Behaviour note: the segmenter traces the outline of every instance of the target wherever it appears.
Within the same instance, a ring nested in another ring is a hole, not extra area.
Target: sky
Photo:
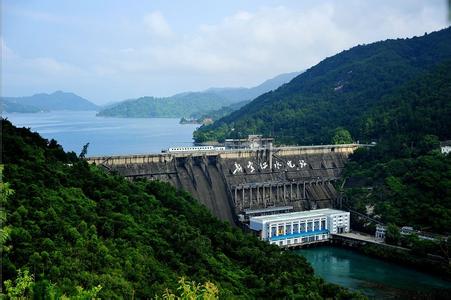
[[[344,0],[331,1],[319,0],[226,0],[191,0],[154,1],[146,0],[66,0],[1,0],[1,96],[23,96],[59,90],[73,92],[98,104],[145,96],[169,96],[179,92],[203,90],[212,87],[252,87],[279,74],[308,69],[327,57],[357,45],[393,38],[404,38],[439,30],[448,26],[447,0],[383,0],[376,1]]]

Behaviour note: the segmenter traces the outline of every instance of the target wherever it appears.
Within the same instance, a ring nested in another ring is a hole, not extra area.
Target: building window
[[[276,227],[272,226],[274,227],[271,227],[271,236],[275,236],[276,234]]]
[[[317,230],[319,230],[319,221],[318,220],[314,222],[314,228],[315,232]]]
[[[305,232],[305,223],[301,223],[300,226],[300,232]]]
[[[307,230],[308,232],[313,230],[313,221],[312,223],[311,221],[307,223]]]

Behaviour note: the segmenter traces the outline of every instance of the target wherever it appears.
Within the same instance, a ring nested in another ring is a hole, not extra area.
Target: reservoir
[[[118,155],[133,154],[158,153],[172,146],[189,146],[193,144],[192,133],[200,125],[192,124],[179,125],[179,119],[169,118],[116,118],[96,117],[96,111],[53,111],[38,113],[1,113],[17,127],[28,127],[37,132],[47,139],[55,139],[67,151],[73,151],[79,155],[83,146],[89,141],[88,156]]]
[[[340,285],[351,289],[360,291],[371,299],[409,299],[413,298],[428,299],[450,299],[451,291],[451,282],[408,268],[366,256],[354,251],[342,248],[327,246],[318,247],[295,250],[296,253],[305,257],[312,266],[315,271],[316,275],[328,282]]]

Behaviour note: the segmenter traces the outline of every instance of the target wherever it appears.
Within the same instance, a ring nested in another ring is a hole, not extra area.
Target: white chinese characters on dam
[[[270,163],[265,161],[257,164],[252,161],[248,161],[243,167],[239,162],[234,162],[233,170],[231,170],[232,174],[235,175],[239,173],[244,173],[245,170],[247,174],[248,173],[255,173],[256,171],[260,172],[270,168]],[[299,159],[298,161],[290,160],[285,162],[275,161],[272,165],[273,170],[287,169],[293,169],[298,170],[302,169],[308,165],[304,159]]]

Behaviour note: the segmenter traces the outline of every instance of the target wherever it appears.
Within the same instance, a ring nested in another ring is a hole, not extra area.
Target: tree
[[[0,228],[0,251],[6,251],[8,250],[5,246],[6,241],[10,238],[9,237],[11,231],[11,227],[9,226],[3,226],[6,222],[7,218],[6,216],[6,212],[3,208],[7,201],[9,196],[13,195],[14,191],[10,188],[8,183],[4,183],[3,180],[3,165],[0,165],[0,224],[2,225]]]
[[[389,244],[393,244],[395,245],[399,243],[401,236],[399,228],[394,224],[390,223],[387,225],[387,229],[385,241]]]
[[[10,280],[6,280],[4,283],[8,298],[13,299],[32,299],[32,290],[34,283],[34,276],[29,274],[28,270],[23,271],[19,270],[18,275],[14,283]]]
[[[174,294],[169,290],[167,288],[162,297],[163,299],[176,300],[210,300],[219,299],[219,291],[215,284],[208,281],[202,285],[195,282],[194,281],[190,282],[185,279],[185,277],[181,277],[179,280],[178,295]]]
[[[81,158],[85,158],[85,155],[86,157],[88,151],[88,147],[90,143],[88,141],[88,143],[84,145],[81,152],[79,156]]]
[[[334,132],[334,136],[332,138],[332,144],[348,144],[353,143],[353,141],[350,132],[344,128],[338,127],[340,128],[336,128]]]
[[[426,134],[421,138],[419,142],[418,147],[419,152],[423,154],[435,149],[439,149],[440,145],[440,143],[438,138],[436,135]]]

